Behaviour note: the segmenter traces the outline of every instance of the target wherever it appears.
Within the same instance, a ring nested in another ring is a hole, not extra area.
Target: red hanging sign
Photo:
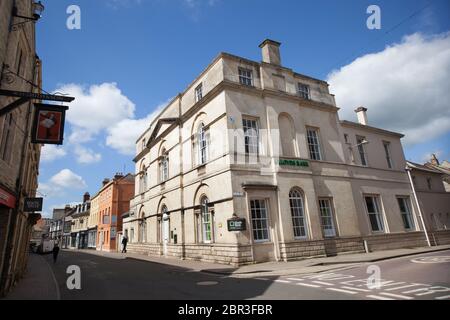
[[[47,144],[55,144],[59,145],[63,144],[64,127],[65,119],[65,113],[68,108],[67,106],[62,106],[45,104],[35,103],[35,112],[33,121],[32,138],[32,143]]]

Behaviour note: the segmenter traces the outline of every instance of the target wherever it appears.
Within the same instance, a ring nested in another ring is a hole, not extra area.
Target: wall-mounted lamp
[[[12,27],[23,24],[30,21],[37,21],[40,19],[43,12],[45,8],[41,1],[37,1],[39,2],[35,2],[32,4],[33,16],[31,17],[24,16],[18,14],[18,9],[15,5],[13,8],[13,12],[12,13],[13,17],[21,18],[27,20],[11,25],[11,27]]]

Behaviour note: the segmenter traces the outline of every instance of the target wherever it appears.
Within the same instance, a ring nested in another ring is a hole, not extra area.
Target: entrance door
[[[163,253],[166,257],[167,253],[167,246],[169,242],[169,215],[165,214],[163,216],[162,237],[163,235]]]

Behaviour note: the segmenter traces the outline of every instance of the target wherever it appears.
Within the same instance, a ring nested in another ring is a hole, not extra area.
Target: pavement
[[[43,256],[34,253],[30,253],[29,256],[26,274],[16,285],[4,300],[60,300],[60,295],[59,288],[48,260]]]
[[[352,277],[367,276],[367,265],[374,263],[383,267],[386,275],[392,275],[395,281],[409,281],[414,285],[415,281],[422,281],[425,287],[417,289],[426,298],[431,297],[420,291],[428,287],[444,286],[440,291],[447,290],[450,285],[449,262],[450,245],[427,248],[403,249],[376,252],[365,254],[355,254],[324,258],[315,258],[289,262],[272,262],[249,265],[237,268],[203,262],[130,254],[113,253],[85,250],[63,250],[60,254],[57,263],[53,264],[51,255],[30,254],[27,274],[16,286],[6,299],[15,300],[43,299],[47,300],[68,299],[179,299],[183,300],[202,299],[208,300],[223,299],[239,300],[244,299],[357,299],[396,298],[374,294],[358,295],[366,288],[349,290],[338,286],[331,287],[333,278],[326,278],[329,274],[344,273],[353,273]],[[67,268],[73,265],[80,266],[82,277],[82,290],[68,290],[66,283],[68,277]],[[411,259],[423,255],[447,256],[443,264],[411,263]],[[310,277],[312,273],[326,279],[313,280],[320,283],[306,283],[304,277]],[[382,294],[393,294],[388,291]]]

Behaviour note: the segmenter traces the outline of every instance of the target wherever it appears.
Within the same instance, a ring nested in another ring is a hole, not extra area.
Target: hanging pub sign
[[[35,103],[35,112],[33,121],[32,136],[32,143],[47,144],[55,144],[59,145],[63,144],[64,127],[65,119],[65,113],[68,108],[67,106],[52,105],[46,104]]]
[[[237,218],[228,219],[227,222],[228,231],[230,232],[235,231],[245,231],[246,229],[246,219],[242,218],[239,218],[235,217]]]
[[[29,212],[42,211],[43,203],[43,198],[25,198],[24,205],[24,212]]]

